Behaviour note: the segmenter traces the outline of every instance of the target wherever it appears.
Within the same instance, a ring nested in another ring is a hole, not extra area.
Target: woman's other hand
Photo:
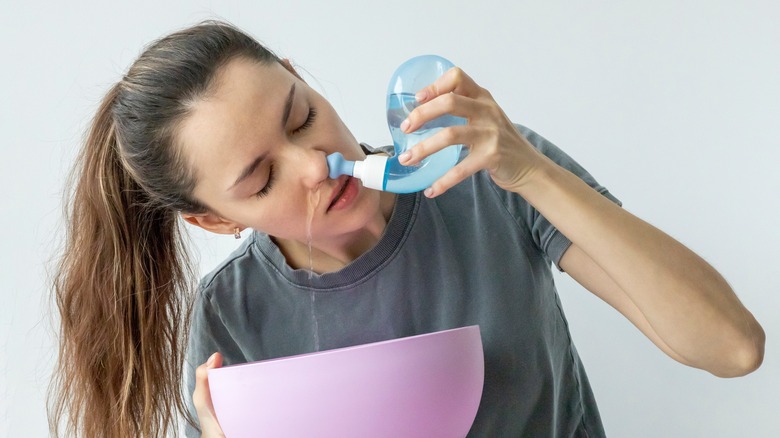
[[[437,196],[482,169],[487,169],[495,182],[502,188],[516,192],[530,177],[538,166],[546,160],[518,131],[487,90],[479,86],[461,68],[455,67],[446,72],[432,84],[419,91],[416,96],[420,105],[411,112],[401,128],[406,133],[413,132],[427,122],[445,114],[465,118],[468,124],[445,128],[431,137],[419,143],[398,158],[402,165],[413,165],[430,155],[450,145],[462,144],[470,149],[468,156],[450,170],[425,191],[427,197]]]
[[[214,353],[206,363],[200,365],[196,370],[196,382],[195,389],[193,393],[193,401],[197,414],[200,425],[203,438],[224,438],[225,436],[217,420],[212,401],[208,381],[208,370],[214,368],[219,368],[222,364],[222,357],[220,353]]]

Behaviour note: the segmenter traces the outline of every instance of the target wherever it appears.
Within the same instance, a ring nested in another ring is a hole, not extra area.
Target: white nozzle
[[[368,155],[364,161],[356,161],[353,170],[353,176],[361,180],[364,187],[365,187],[377,190],[384,190],[385,173],[385,169],[388,157],[381,155]]]

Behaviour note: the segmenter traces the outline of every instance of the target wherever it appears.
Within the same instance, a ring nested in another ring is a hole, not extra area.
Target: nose
[[[328,167],[326,159],[326,153],[322,150],[311,148],[294,148],[293,162],[298,168],[298,173],[304,186],[310,189],[317,188],[322,182],[328,178]]]

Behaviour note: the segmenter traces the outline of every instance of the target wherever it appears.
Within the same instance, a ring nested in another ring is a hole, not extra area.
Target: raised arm
[[[421,105],[411,113],[403,127],[406,132],[412,132],[427,121],[446,113],[466,118],[468,125],[447,128],[413,148],[399,158],[403,164],[413,164],[450,144],[465,144],[469,149],[469,155],[425,191],[426,196],[435,197],[476,172],[485,168],[499,186],[522,196],[573,243],[559,264],[578,282],[622,313],[665,352],[678,361],[722,377],[741,376],[754,370],[763,362],[764,332],[753,316],[741,303],[723,277],[700,257],[666,234],[618,206],[598,193],[576,176],[541,154],[517,131],[487,90],[480,87],[460,69],[454,68],[417,94]]]

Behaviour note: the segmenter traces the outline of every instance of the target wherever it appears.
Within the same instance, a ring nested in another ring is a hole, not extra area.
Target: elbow
[[[765,334],[760,325],[756,324],[750,336],[743,340],[736,346],[729,349],[717,370],[711,370],[711,373],[719,377],[728,378],[741,377],[751,373],[759,368],[763,362],[764,356]]]
[[[745,343],[748,345],[744,345],[739,355],[738,363],[740,366],[741,376],[751,373],[759,368],[763,362],[764,357],[765,339],[765,333],[758,323],[750,340]]]

